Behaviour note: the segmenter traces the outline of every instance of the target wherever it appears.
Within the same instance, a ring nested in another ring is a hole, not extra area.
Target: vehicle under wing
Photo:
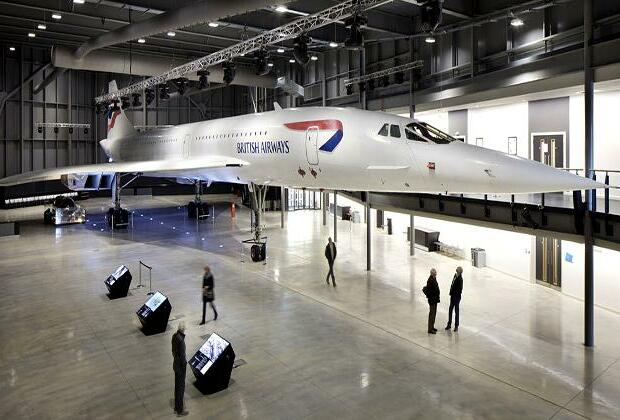
[[[133,173],[148,174],[152,176],[166,177],[185,176],[193,171],[199,172],[200,170],[246,166],[248,162],[238,159],[226,157],[212,156],[198,159],[172,160],[158,160],[104,163],[56,168],[36,171],[11,176],[0,180],[0,187],[11,186],[40,181],[62,180],[69,189],[90,190],[109,188],[106,181],[115,173]]]

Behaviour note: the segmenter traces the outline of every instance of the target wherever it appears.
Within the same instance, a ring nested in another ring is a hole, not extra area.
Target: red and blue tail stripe
[[[120,114],[121,112],[117,110],[118,111],[113,111],[111,108],[108,112],[108,130],[110,130],[114,127],[116,119]]]
[[[319,147],[319,150],[327,152],[332,152],[342,140],[343,136],[343,126],[341,120],[330,119],[328,120],[318,120],[287,123],[284,125],[289,129],[301,131],[305,131],[309,128],[316,127],[320,130],[337,130],[324,144]]]

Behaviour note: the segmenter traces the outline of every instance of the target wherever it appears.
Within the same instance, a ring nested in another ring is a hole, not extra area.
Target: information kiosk
[[[132,276],[128,269],[125,265],[121,265],[105,280],[105,284],[107,288],[108,292],[108,296],[110,299],[114,299],[127,296],[130,285],[131,284]]]
[[[149,335],[163,332],[166,330],[172,307],[167,297],[158,291],[153,294],[137,312],[138,317],[143,327],[142,330],[145,335]]]
[[[235,358],[235,354],[230,343],[215,333],[212,333],[206,341],[189,361],[189,363],[196,378],[196,387],[202,392],[206,394],[212,394],[225,389],[228,387]]]

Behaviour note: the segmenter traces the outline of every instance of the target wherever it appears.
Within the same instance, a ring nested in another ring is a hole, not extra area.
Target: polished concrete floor
[[[216,219],[197,223],[186,219],[179,198],[153,199],[141,198],[127,204],[136,211],[133,231],[112,233],[103,227],[101,215],[91,214],[86,225],[53,228],[36,221],[23,223],[21,237],[0,239],[0,419],[108,418],[112,419],[173,418],[173,380],[170,338],[180,319],[187,323],[187,349],[190,356],[212,331],[230,340],[238,357],[247,363],[234,369],[228,390],[204,397],[193,385],[189,369],[185,403],[192,419],[253,419],[454,419],[541,419],[620,418],[620,315],[596,309],[596,348],[588,349],[582,345],[582,303],[548,288],[530,284],[492,270],[473,268],[463,261],[419,250],[410,258],[403,233],[388,234],[373,229],[373,271],[365,272],[365,224],[338,223],[337,289],[325,284],[324,244],[332,228],[321,224],[321,211],[287,213],[286,229],[279,229],[279,213],[268,214],[268,263],[251,263],[239,243],[249,236],[249,215],[241,210],[234,221],[225,207],[216,207]],[[141,333],[135,312],[146,299],[146,288],[132,289],[127,299],[108,300],[103,279],[119,264],[129,265],[137,285],[139,260],[153,266],[153,288],[169,295],[173,309],[167,332],[147,337]],[[463,264],[465,281],[459,333],[442,331],[447,315],[447,293],[455,266]],[[216,280],[216,300],[221,318],[199,327],[201,272],[204,264],[211,264]],[[430,267],[437,267],[442,296],[435,337],[426,333],[427,306],[421,291]]]

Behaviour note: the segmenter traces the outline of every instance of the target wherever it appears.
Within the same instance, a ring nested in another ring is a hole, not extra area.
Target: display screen
[[[111,276],[114,277],[115,280],[120,278],[123,274],[124,275],[127,270],[127,267],[123,265],[120,265]]]
[[[229,343],[218,335],[213,333],[204,344],[203,344],[190,361],[190,365],[192,366],[204,375],[213,363],[229,345]]]
[[[165,299],[166,301],[166,296],[159,292],[155,292],[145,303],[145,304],[150,310],[154,312],[161,304]]]

